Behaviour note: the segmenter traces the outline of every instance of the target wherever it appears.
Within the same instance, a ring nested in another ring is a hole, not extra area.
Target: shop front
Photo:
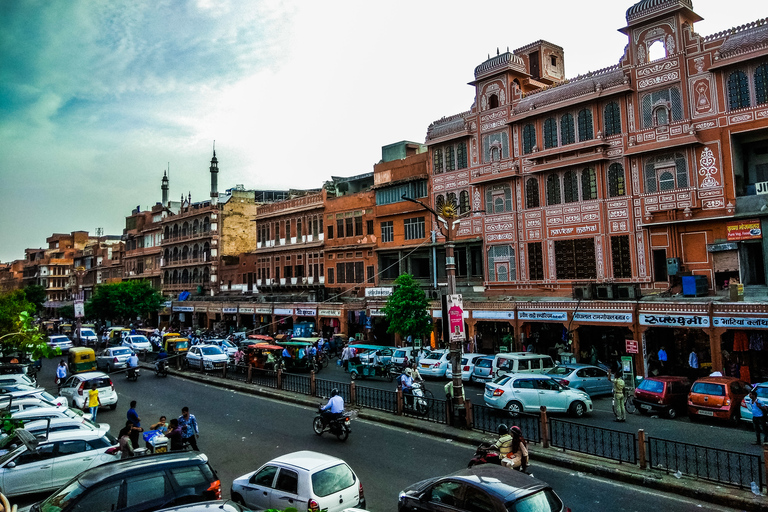
[[[210,330],[224,330],[223,319],[223,307],[220,305],[212,305],[208,306],[207,315],[207,325],[201,327]]]
[[[710,329],[710,318],[707,311],[694,312],[691,308],[684,312],[671,311],[647,312],[639,312],[639,323],[642,333],[645,368],[645,376],[666,375],[679,375],[694,378],[711,373],[713,366],[713,344]],[[695,353],[699,369],[691,368],[689,364],[691,352]]]
[[[273,330],[275,334],[292,334],[293,328],[293,321],[294,309],[290,308],[280,308],[274,307],[274,321]]]
[[[768,316],[722,316],[716,314],[713,318],[713,326],[720,339],[720,346],[722,365],[724,375],[737,377],[746,382],[753,383],[768,381]]]
[[[192,325],[196,328],[205,328],[207,325],[207,313],[208,309],[207,305],[203,304],[204,305],[195,305]]]
[[[394,346],[395,342],[394,335],[387,332],[389,324],[383,311],[384,304],[377,304],[378,307],[370,307],[368,310],[368,318],[370,322],[369,337],[372,344],[388,346]]]
[[[628,344],[627,340],[634,341],[632,330],[634,315],[630,312],[584,311],[575,311],[572,316],[572,330],[575,335],[566,337],[563,341],[566,353],[573,353],[574,340],[578,340],[578,350],[576,354],[578,362],[595,365],[602,363],[613,369],[617,369],[622,357],[626,356],[639,357],[635,348],[638,344],[632,343]],[[560,359],[558,351],[549,352],[555,360]],[[641,361],[635,361],[636,366]]]
[[[317,332],[317,324],[316,320],[317,314],[317,308],[297,307],[295,310],[295,317],[293,328],[293,337],[310,337]]]
[[[252,331],[254,327],[254,307],[250,307],[238,306],[238,319],[237,323],[238,327],[238,330],[243,329],[247,331]]]
[[[235,305],[227,305],[222,308],[222,322],[224,329],[225,333],[231,333],[236,331],[238,327],[238,307]]]
[[[272,315],[273,311],[271,306],[253,306],[254,322],[253,328],[255,334],[272,334],[274,331],[272,323]]]
[[[520,322],[520,342],[517,350],[543,354],[557,353],[557,346],[568,342],[568,311],[542,311],[518,310],[518,318]],[[574,350],[579,349],[575,345]]]
[[[467,331],[470,343],[473,343],[472,350],[477,353],[492,354],[515,351],[514,343],[515,335],[514,325],[515,315],[514,311],[508,310],[501,311],[497,310],[471,310],[471,318],[467,323]]]
[[[343,312],[342,308],[318,308],[318,317],[319,327],[318,331],[323,338],[330,339],[335,334],[339,334],[343,333],[342,325],[341,321]]]
[[[183,306],[173,305],[173,315],[172,326],[177,326],[180,328],[191,328],[193,325],[193,320],[194,306],[187,305]]]

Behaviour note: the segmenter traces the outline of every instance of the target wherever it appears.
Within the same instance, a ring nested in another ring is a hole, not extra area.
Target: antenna
[[[103,236],[104,229],[101,227],[97,227],[95,230],[97,238]]]

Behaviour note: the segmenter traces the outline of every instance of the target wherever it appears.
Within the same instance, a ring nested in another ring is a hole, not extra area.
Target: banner
[[[762,237],[760,222],[758,219],[752,219],[726,225],[727,235],[727,241],[737,241],[757,239],[761,239]]]
[[[462,294],[447,295],[447,308],[450,340],[461,342],[466,340],[466,332],[464,327],[463,302]]]
[[[476,310],[472,312],[472,318],[475,319],[503,320],[513,320],[515,316],[514,311],[490,311]]]
[[[639,322],[641,325],[667,327],[710,327],[709,316],[673,314],[665,314],[641,314]]]
[[[576,312],[573,316],[573,320],[579,322],[595,322],[618,323],[632,323],[633,319],[633,315],[630,313],[613,313],[591,312]]]
[[[567,312],[564,311],[560,312],[548,312],[526,311],[518,311],[518,318],[521,320],[546,321],[553,321],[557,322],[562,321],[567,321]]]
[[[317,311],[318,310],[314,309],[296,308],[296,315],[299,316],[313,317],[317,315]]]

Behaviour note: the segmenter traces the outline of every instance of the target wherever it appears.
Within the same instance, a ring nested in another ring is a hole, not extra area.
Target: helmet
[[[499,435],[505,435],[509,433],[509,428],[504,424],[500,424],[498,427],[498,431]]]
[[[513,436],[518,436],[522,437],[523,434],[522,431],[519,426],[513,426],[509,429]]]
[[[412,376],[412,372],[413,373],[411,368],[406,368],[404,373],[409,376]]]
[[[338,395],[339,394],[339,390],[337,388],[333,388],[331,392],[331,396],[334,397]]]

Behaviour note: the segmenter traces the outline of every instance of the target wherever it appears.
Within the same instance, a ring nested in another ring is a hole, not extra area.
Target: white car
[[[484,400],[489,407],[505,410],[514,416],[522,412],[531,412],[538,413],[541,406],[546,406],[548,412],[569,412],[574,416],[579,417],[592,412],[593,408],[592,400],[586,392],[566,387],[548,375],[528,373],[501,375],[485,385]]]
[[[102,372],[85,372],[72,375],[66,379],[61,388],[60,392],[61,396],[68,398],[74,407],[79,409],[83,409],[87,400],[89,391],[95,382],[99,395],[101,406],[108,406],[113,410],[117,407],[118,397],[111,379],[108,375]]]
[[[33,453],[25,444],[9,442],[6,447],[9,451],[0,457],[0,491],[7,496],[12,496],[56,490],[76,475],[88,469],[116,460],[121,456],[119,450],[109,450],[113,445],[113,441],[99,430],[50,432],[46,440],[41,440]]]
[[[341,459],[327,455],[310,451],[300,451],[275,458],[257,470],[234,479],[230,493],[233,500],[255,511],[262,511],[270,509],[282,510],[289,507],[299,510],[322,510],[326,512],[340,512],[351,507],[365,508],[365,499],[362,484],[352,469]]]
[[[24,422],[24,429],[36,436],[43,435],[47,432],[50,433],[76,430],[98,431],[109,439],[112,444],[117,444],[117,439],[109,433],[110,425],[106,423],[95,424],[87,420],[71,418],[58,418],[38,419]]]
[[[36,385],[35,381],[27,375],[23,374],[7,374],[0,376],[0,387],[16,385],[25,385],[34,386]]]
[[[96,361],[97,369],[103,369],[109,372],[127,368],[128,366],[128,360],[131,355],[132,351],[129,347],[121,346],[114,347],[107,347],[96,353]]]
[[[201,360],[203,370],[218,370],[222,369],[227,365],[228,357],[218,345],[194,345],[189,348],[186,357],[186,365],[192,368],[201,369]]]
[[[91,421],[91,414],[78,409],[65,407],[41,406],[42,407],[28,408],[10,413],[13,419],[25,422],[40,420],[45,420],[49,418],[67,418],[86,423],[95,428],[96,424]]]
[[[13,391],[0,396],[0,403],[6,403],[10,402],[13,407],[18,401],[28,399],[33,399],[45,404],[50,404],[56,406],[69,407],[69,402],[67,398],[62,396],[56,397],[46,391],[45,388],[39,388],[35,387],[30,389],[24,390]]]
[[[229,357],[233,357],[235,353],[239,350],[237,346],[228,340],[224,339],[210,339],[206,340],[206,344],[218,345],[226,354]]]
[[[484,356],[483,354],[475,353],[466,353],[461,355],[462,380],[465,382],[469,382],[473,372],[476,361]],[[447,365],[445,377],[449,379],[453,379],[452,366],[449,360],[449,364]]]
[[[80,329],[80,338],[83,343],[87,346],[96,346],[98,342],[98,337],[96,333],[90,328],[84,327]]]
[[[57,348],[61,349],[61,352],[68,352],[69,349],[73,347],[72,341],[65,335],[50,335],[47,341],[47,345],[51,348]]]
[[[420,360],[418,366],[419,372],[422,376],[437,377],[443,377],[445,376],[448,364],[449,351],[444,349],[439,349],[431,352],[421,359]]]
[[[149,340],[145,336],[141,335],[127,335],[120,345],[128,347],[134,351],[138,355],[143,352],[146,353],[152,351],[152,346]]]

